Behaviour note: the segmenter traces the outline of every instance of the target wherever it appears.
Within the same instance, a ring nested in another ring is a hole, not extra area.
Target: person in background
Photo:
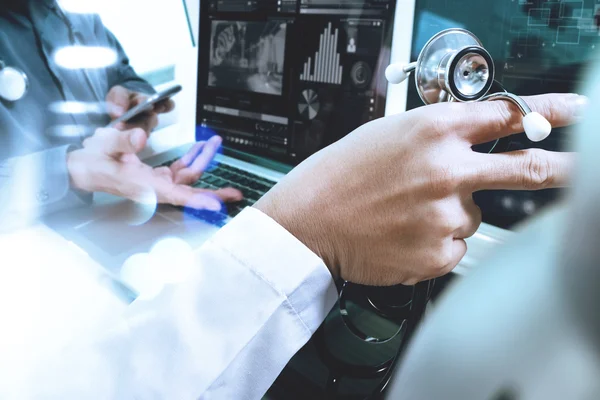
[[[155,191],[159,202],[199,208],[220,208],[220,201],[241,200],[241,192],[231,188],[206,195],[207,191],[191,187],[199,178],[221,144],[219,137],[196,144],[181,160],[170,167],[153,169],[145,165],[135,156],[122,156],[127,153],[134,154],[144,148],[148,136],[158,124],[158,114],[170,112],[176,105],[170,100],[156,105],[154,109],[129,124],[121,124],[114,129],[102,128],[145,99],[154,89],[136,74],[117,39],[106,29],[96,14],[66,14],[54,0],[0,0],[0,59],[4,66],[20,69],[28,78],[28,93],[14,102],[0,97],[0,219],[2,227],[18,226],[43,214],[89,203],[93,192],[102,191],[132,199],[139,198],[140,193],[149,189]],[[68,63],[86,55],[71,53],[66,63],[59,55],[60,51],[73,46],[84,46],[108,50],[117,57],[114,64],[97,68],[74,68]],[[125,129],[127,137],[119,135]]]

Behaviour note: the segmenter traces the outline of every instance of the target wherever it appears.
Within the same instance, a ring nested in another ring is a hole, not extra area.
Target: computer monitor
[[[444,29],[457,27],[466,29],[478,36],[495,61],[496,79],[510,92],[520,95],[530,95],[555,92],[575,92],[584,88],[584,79],[587,67],[600,57],[600,3],[596,0],[419,0],[415,2],[412,42],[411,60],[416,60],[420,51],[431,36]],[[537,192],[484,191],[476,194],[474,198],[483,211],[483,221],[500,227],[508,228],[537,212],[560,195],[559,190],[545,190]],[[501,152],[531,148],[541,148],[554,151],[570,150],[568,129],[555,129],[549,138],[539,143],[530,142],[524,134],[512,136],[500,142],[494,151]],[[407,109],[423,106],[411,79],[408,84]]]
[[[587,66],[599,56],[600,3],[595,0],[383,0],[209,0],[202,3],[201,21],[197,125],[202,132],[208,129],[224,136],[226,148],[294,166],[307,157],[372,119],[422,106],[412,79],[400,85],[387,85],[383,72],[389,63],[415,61],[424,44],[437,32],[452,27],[464,28],[476,34],[495,60],[496,78],[508,91],[521,95],[578,91]],[[484,222],[509,229],[560,196],[559,190],[535,191],[484,191],[475,194],[475,200],[482,210]],[[501,141],[494,151],[501,152],[538,147],[555,151],[568,150],[569,144],[568,129],[555,129],[549,138],[539,143],[532,143],[523,135],[515,135]]]
[[[322,148],[336,141],[364,123],[385,115],[387,84],[383,73],[389,62],[396,0],[209,0],[201,2],[197,115],[198,139],[208,130],[222,135],[226,149],[281,162],[292,167]]]

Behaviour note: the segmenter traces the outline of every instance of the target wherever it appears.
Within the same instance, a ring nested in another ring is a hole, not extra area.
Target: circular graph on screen
[[[320,108],[320,104],[318,96],[316,92],[311,89],[307,89],[302,92],[298,104],[298,110],[301,116],[305,119],[309,120],[313,120],[318,114]]]
[[[359,88],[363,88],[367,86],[370,82],[372,78],[372,71],[369,65],[366,62],[360,61],[355,63],[352,68],[350,74],[352,82],[355,86]]]

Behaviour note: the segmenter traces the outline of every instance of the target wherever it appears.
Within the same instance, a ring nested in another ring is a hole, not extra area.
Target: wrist
[[[332,237],[328,233],[323,221],[319,216],[320,214],[312,204],[311,199],[311,194],[305,193],[300,200],[297,195],[288,196],[283,188],[279,184],[259,200],[253,207],[264,213],[275,221],[301,242],[321,259],[327,267],[334,278],[338,277],[340,273],[339,263],[337,262],[331,241],[326,239]]]
[[[77,190],[87,192],[91,192],[86,184],[87,180],[85,177],[86,173],[85,171],[86,165],[80,159],[80,152],[83,150],[75,150],[67,153],[67,169],[69,177],[69,183],[71,188]]]

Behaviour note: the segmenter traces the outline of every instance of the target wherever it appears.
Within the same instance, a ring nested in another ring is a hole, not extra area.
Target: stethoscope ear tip
[[[407,79],[410,73],[405,71],[405,65],[398,63],[394,63],[396,64],[391,64],[386,68],[385,72],[385,76],[389,83],[393,84],[397,84],[401,83]]]
[[[523,119],[523,124],[524,130],[527,136],[531,141],[535,142],[539,142],[547,138],[550,134],[552,130],[552,127],[549,121],[540,114],[536,112],[529,112]]]
[[[409,64],[395,63],[389,65],[385,71],[385,77],[390,84],[398,84],[406,80],[411,72],[415,71],[415,77],[417,92],[425,104],[430,104],[448,101],[471,101],[504,100],[509,101],[517,105],[523,115],[523,126],[528,139],[534,142],[539,142],[547,138],[552,130],[551,124],[540,114],[532,111],[522,98],[516,95],[503,91],[486,95],[494,83],[494,63],[492,57],[483,47],[479,39],[470,32],[460,29],[449,29],[439,33],[430,40],[421,51],[417,61]]]

